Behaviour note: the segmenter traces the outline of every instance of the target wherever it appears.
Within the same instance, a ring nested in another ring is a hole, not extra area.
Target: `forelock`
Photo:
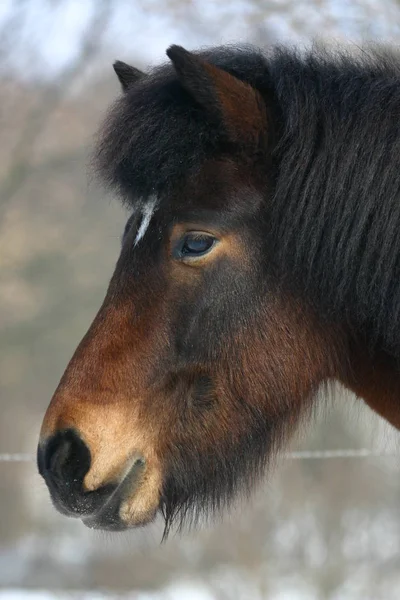
[[[99,132],[93,162],[96,171],[107,185],[118,192],[126,203],[132,206],[137,198],[147,198],[153,195],[160,197],[166,194],[188,176],[196,172],[205,159],[218,155],[226,151],[226,143],[223,139],[222,124],[211,123],[208,115],[182,87],[171,64],[167,63],[153,70],[149,75],[138,82],[117,100],[111,108]],[[219,48],[200,53],[206,60],[225,69],[244,81],[265,72],[265,59],[258,51],[248,48]]]

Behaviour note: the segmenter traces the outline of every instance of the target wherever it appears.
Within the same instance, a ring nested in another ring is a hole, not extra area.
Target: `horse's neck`
[[[372,358],[365,353],[358,352],[351,358],[351,371],[343,382],[350,389],[359,397],[363,399],[372,409],[384,418],[396,428],[400,430],[400,361],[394,359],[383,352],[379,353],[376,357]]]

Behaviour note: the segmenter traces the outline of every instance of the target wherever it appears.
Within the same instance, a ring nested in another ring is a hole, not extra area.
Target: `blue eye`
[[[181,241],[179,247],[179,251],[180,257],[196,257],[201,256],[209,252],[214,245],[217,240],[212,236],[207,234],[199,233],[187,233]]]

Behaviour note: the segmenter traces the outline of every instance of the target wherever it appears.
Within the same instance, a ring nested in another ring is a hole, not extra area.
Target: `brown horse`
[[[400,425],[400,59],[386,51],[368,50],[357,56],[313,50],[301,53],[277,47],[265,55],[253,48],[220,48],[194,54],[174,45],[167,52],[170,62],[146,74],[119,61],[113,66],[124,89],[100,132],[95,165],[106,183],[117,191],[132,211],[122,239],[122,249],[103,304],[64,373],[43,421],[37,462],[58,510],[81,519],[90,527],[116,530],[148,524],[159,511],[165,518],[167,532],[173,523],[221,510],[241,491],[248,492],[300,423],[310,417],[317,391],[322,384],[338,379],[396,427]]]

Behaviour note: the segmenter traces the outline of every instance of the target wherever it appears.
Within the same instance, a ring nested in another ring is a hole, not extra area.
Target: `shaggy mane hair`
[[[201,52],[203,58],[257,88],[270,108],[278,133],[277,142],[272,149],[273,164],[268,195],[265,199],[265,237],[274,263],[271,267],[280,279],[302,294],[323,314],[349,326],[356,337],[364,341],[372,351],[383,350],[400,359],[400,59],[393,51],[370,47],[359,52],[331,51],[315,48],[302,52],[277,46],[264,54],[256,48],[223,47]],[[172,65],[168,63],[155,69],[131,88],[113,106],[100,133],[97,150],[96,166],[104,181],[117,190],[130,206],[152,194],[167,199],[172,188],[201,165],[204,159],[235,153],[222,131],[182,87]],[[266,166],[271,164],[270,157],[266,157]]]

